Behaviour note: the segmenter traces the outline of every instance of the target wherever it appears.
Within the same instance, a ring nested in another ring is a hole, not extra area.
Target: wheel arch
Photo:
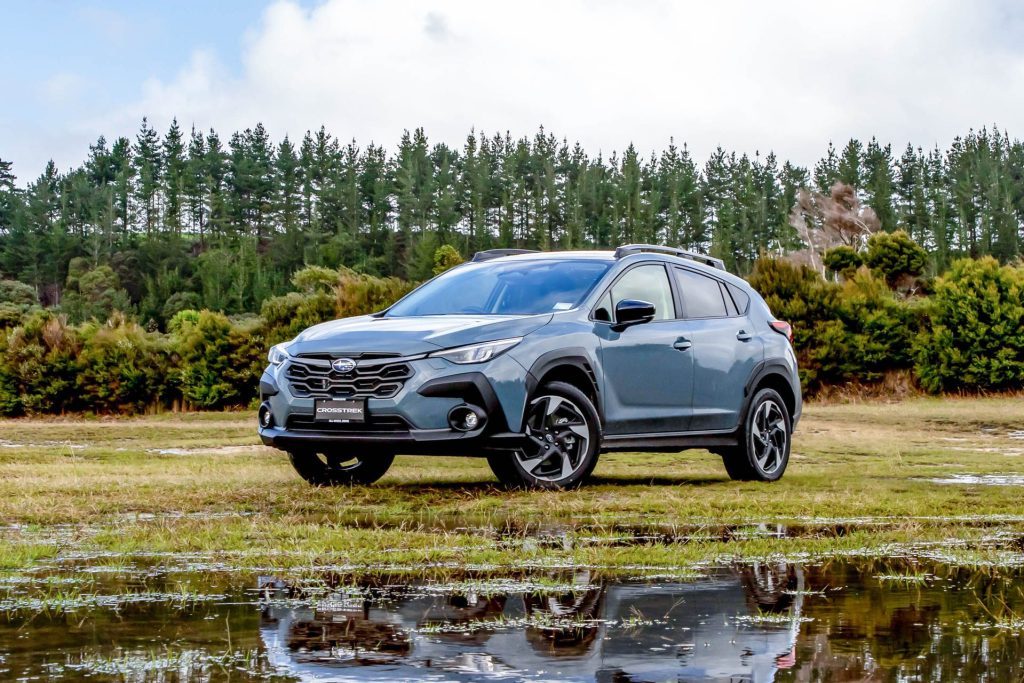
[[[798,417],[798,402],[797,395],[789,378],[788,368],[781,362],[775,363],[769,362],[761,365],[753,372],[744,390],[744,406],[741,412],[741,421],[739,428],[745,423],[750,404],[758,391],[765,388],[773,389],[780,395],[787,409],[792,425]]]
[[[603,425],[604,419],[603,406],[593,363],[583,348],[570,348],[546,353],[537,358],[527,373],[527,402],[543,384],[554,381],[562,381],[574,386],[585,394],[594,406]],[[526,408],[524,405],[524,417]]]

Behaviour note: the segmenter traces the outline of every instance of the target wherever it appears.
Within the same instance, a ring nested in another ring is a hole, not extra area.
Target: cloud
[[[46,79],[39,84],[39,93],[46,103],[53,105],[65,105],[79,98],[84,92],[86,85],[85,80],[76,74],[65,72],[59,72]]]
[[[337,136],[394,147],[402,131],[423,125],[430,139],[460,146],[471,129],[531,136],[540,127],[582,143],[590,152],[620,150],[633,141],[643,153],[664,148],[672,136],[703,158],[717,145],[750,153],[771,151],[802,164],[813,164],[831,139],[840,145],[851,136],[927,146],[944,145],[967,129],[995,122],[1013,132],[1024,130],[1024,109],[1018,105],[1024,86],[1024,57],[1019,39],[1020,15],[1010,2],[963,3],[953,0],[865,0],[853,6],[806,0],[783,2],[720,2],[524,0],[513,3],[329,0],[310,8],[286,0],[269,6],[245,35],[239,69],[229,70],[210,53],[199,51],[171,78],[147,80],[139,97],[89,122],[99,133],[131,135],[143,115],[164,129],[175,115],[184,126],[214,127],[223,134],[263,121],[274,137],[298,136],[323,124]]]

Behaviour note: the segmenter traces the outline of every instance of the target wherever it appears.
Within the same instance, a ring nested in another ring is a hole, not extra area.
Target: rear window
[[[697,318],[726,317],[728,313],[722,291],[718,281],[682,268],[673,268],[682,296],[685,318]]]
[[[740,288],[732,284],[726,283],[727,291],[735,304],[737,311],[739,315],[744,315],[748,308],[750,299],[749,295]]]

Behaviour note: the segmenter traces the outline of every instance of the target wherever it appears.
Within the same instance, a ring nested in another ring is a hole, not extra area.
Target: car
[[[471,261],[441,273],[381,312],[318,324],[269,350],[269,366],[261,376],[258,433],[264,443],[287,452],[297,473],[316,486],[373,483],[387,472],[396,455],[461,455],[485,457],[498,480],[509,486],[554,489],[578,487],[592,473],[600,453],[614,451],[674,452],[702,447],[720,455],[732,480],[775,481],[782,476],[788,464],[793,430],[801,415],[802,399],[790,324],[776,319],[761,296],[740,278],[727,272],[719,259],[677,248],[639,244],[608,251],[533,252],[507,249],[478,252]]]

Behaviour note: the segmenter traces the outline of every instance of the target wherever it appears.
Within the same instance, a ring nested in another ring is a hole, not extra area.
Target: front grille
[[[384,399],[393,397],[399,393],[407,380],[413,375],[413,368],[406,362],[380,363],[367,366],[358,366],[353,370],[344,374],[338,372],[331,367],[330,360],[310,357],[306,362],[300,357],[292,360],[286,370],[286,375],[292,395],[303,398],[345,399],[372,398]]]
[[[316,422],[313,416],[297,414],[289,417],[286,423],[286,430],[297,431],[340,432],[351,433],[397,433],[409,431],[410,427],[407,421],[396,415],[371,415],[365,423],[348,423]]]

